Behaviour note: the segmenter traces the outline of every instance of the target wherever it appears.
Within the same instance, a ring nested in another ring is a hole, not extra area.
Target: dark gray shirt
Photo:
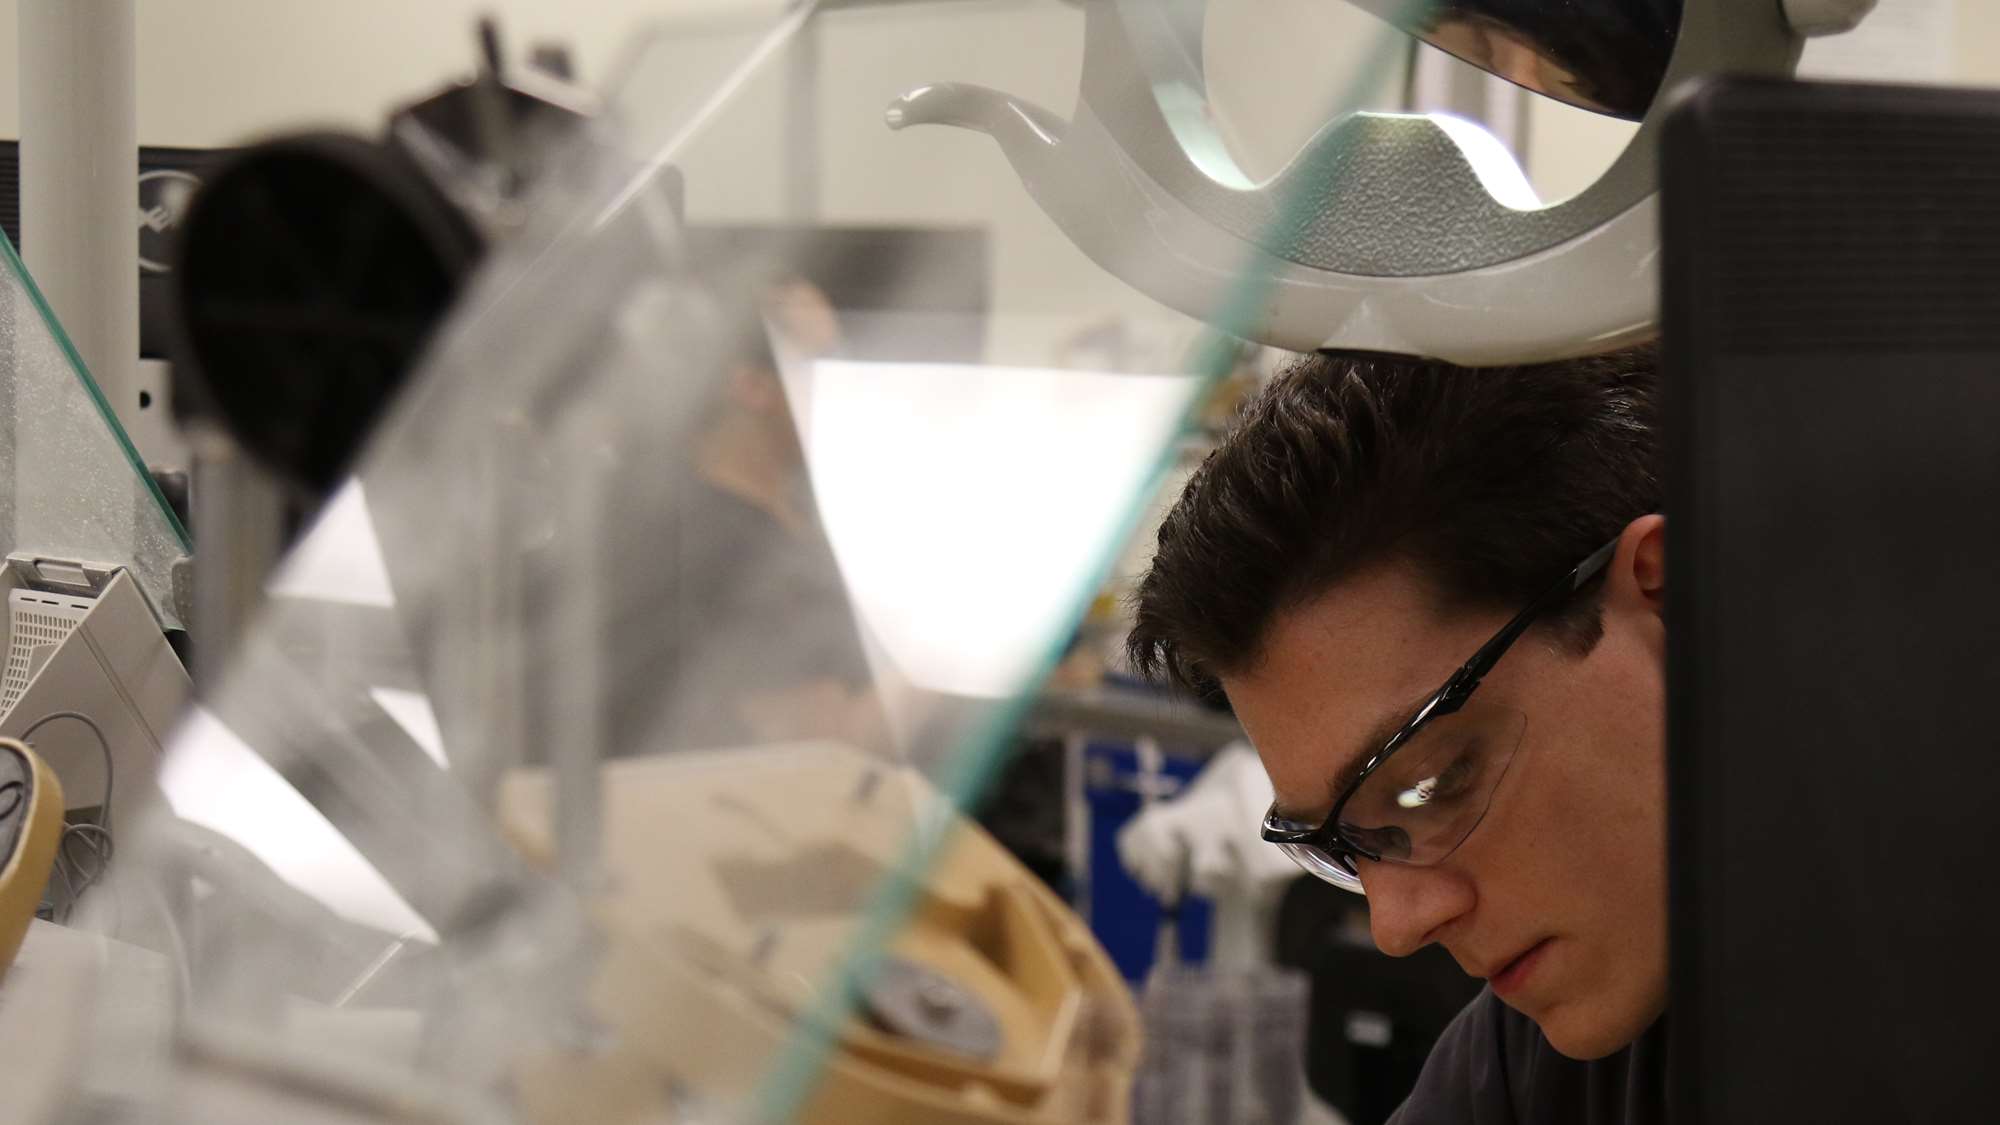
[[[1388,1125],[1660,1125],[1668,1119],[1665,1079],[1665,1021],[1663,1017],[1625,1049],[1601,1059],[1584,1062],[1562,1056],[1548,1042],[1533,1021],[1499,1001],[1490,990],[1483,990],[1452,1022],[1434,1047],[1412,1093]]]

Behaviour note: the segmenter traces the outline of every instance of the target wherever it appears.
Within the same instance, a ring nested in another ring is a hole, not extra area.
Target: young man
[[[1664,542],[1656,351],[1645,347],[1591,358],[1480,371],[1410,359],[1309,357],[1273,381],[1190,482],[1159,531],[1157,554],[1140,588],[1130,653],[1138,670],[1194,690],[1227,693],[1278,794],[1263,834],[1317,876],[1367,895],[1376,944],[1397,957],[1436,942],[1489,987],[1451,1024],[1395,1123],[1652,1123],[1664,1119],[1662,1015],[1667,995],[1664,832]]]

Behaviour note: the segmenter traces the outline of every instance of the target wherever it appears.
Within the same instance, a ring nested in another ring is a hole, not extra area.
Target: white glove
[[[1220,898],[1255,894],[1270,884],[1288,880],[1298,872],[1291,862],[1259,836],[1262,819],[1273,799],[1273,789],[1252,748],[1238,742],[1219,751],[1181,795],[1145,809],[1121,830],[1116,841],[1120,861],[1138,883],[1163,902],[1174,903],[1187,893]]]

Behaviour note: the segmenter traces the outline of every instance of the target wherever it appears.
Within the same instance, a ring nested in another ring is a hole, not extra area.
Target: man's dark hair
[[[1395,559],[1414,565],[1448,609],[1517,609],[1639,517],[1663,507],[1656,349],[1646,345],[1599,356],[1512,367],[1474,368],[1403,357],[1308,355],[1280,374],[1253,400],[1226,439],[1201,465],[1160,527],[1154,559],[1138,590],[1128,654],[1137,672],[1206,695],[1216,690],[1216,676],[1248,669],[1258,657],[1267,631],[1279,612],[1304,604],[1365,567]],[[1543,624],[1571,652],[1586,654],[1602,634],[1599,601],[1585,596]]]

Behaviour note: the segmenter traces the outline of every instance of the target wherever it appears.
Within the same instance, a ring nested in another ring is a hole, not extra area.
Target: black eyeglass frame
[[[1526,606],[1463,664],[1362,767],[1344,789],[1325,819],[1315,827],[1297,827],[1297,822],[1281,816],[1275,803],[1265,818],[1260,838],[1273,844],[1312,847],[1354,876],[1356,857],[1382,863],[1384,857],[1378,852],[1345,836],[1339,827],[1341,813],[1367,779],[1432,721],[1459,711],[1488,673],[1535,621],[1572,598],[1603,571],[1614,554],[1619,541],[1615,539],[1586,558]]]

